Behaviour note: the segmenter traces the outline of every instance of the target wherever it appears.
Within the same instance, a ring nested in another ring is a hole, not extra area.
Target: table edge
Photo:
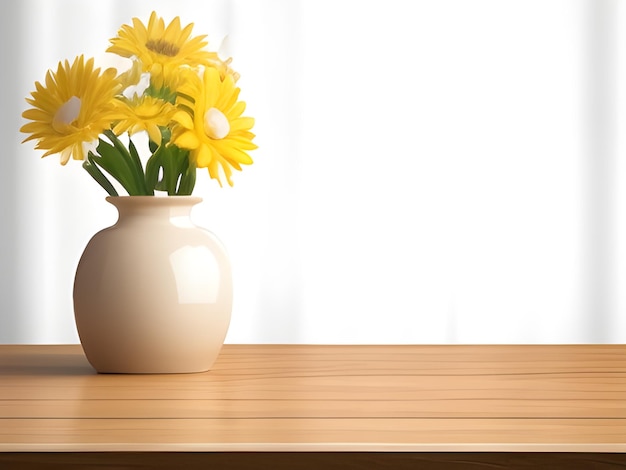
[[[471,452],[554,453],[626,453],[626,443],[579,444],[581,443],[552,443],[443,443],[389,444],[383,443],[350,443],[345,443],[239,443],[178,443],[174,444],[160,443],[97,443],[67,444],[0,444],[0,453],[33,452],[85,453],[90,452],[179,452],[190,453],[213,452],[364,452],[400,453],[405,452],[421,453],[432,452]]]

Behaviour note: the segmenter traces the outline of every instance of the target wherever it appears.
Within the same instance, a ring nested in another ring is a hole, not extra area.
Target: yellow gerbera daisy
[[[190,37],[194,23],[191,23],[181,30],[180,17],[175,17],[166,28],[163,18],[152,12],[147,27],[138,18],[133,18],[132,25],[123,25],[119,31],[118,36],[110,40],[111,44],[107,51],[129,58],[135,57],[142,65],[144,71],[150,73],[155,87],[160,88],[167,84],[178,67],[185,65],[193,67],[200,65],[204,65],[217,58],[217,54],[203,49],[208,43],[204,39],[206,35]]]
[[[113,132],[117,135],[127,132],[131,135],[141,131],[147,131],[149,138],[159,146],[162,139],[160,127],[164,127],[170,124],[172,116],[176,109],[171,103],[155,97],[144,95],[139,97],[135,95],[132,99],[119,100],[120,111],[124,114],[124,118],[117,123],[113,128]]]
[[[207,168],[211,177],[220,181],[219,171],[221,167],[228,182],[232,187],[231,168],[241,170],[241,164],[252,164],[252,160],[246,151],[258,148],[252,141],[254,135],[250,130],[254,124],[254,118],[242,117],[246,104],[242,101],[237,101],[240,89],[235,86],[235,81],[233,75],[227,75],[221,80],[219,71],[213,68],[206,68],[202,78],[188,83],[179,90],[178,104],[191,112],[182,110],[176,113],[173,118],[179,125],[173,130],[172,143],[182,148],[191,150],[191,156],[197,168]]]
[[[26,110],[21,116],[31,121],[21,127],[20,131],[30,135],[23,141],[38,140],[35,148],[46,150],[44,156],[61,153],[61,164],[65,165],[71,157],[78,160],[85,160],[85,146],[92,144],[104,130],[110,128],[111,122],[118,117],[112,100],[121,87],[116,78],[116,70],[111,68],[100,74],[100,68],[94,68],[94,60],[90,59],[85,63],[82,54],[70,65],[68,61],[59,62],[56,73],[48,71],[45,81],[45,86],[38,82],[35,83],[36,90],[26,100],[33,108]]]

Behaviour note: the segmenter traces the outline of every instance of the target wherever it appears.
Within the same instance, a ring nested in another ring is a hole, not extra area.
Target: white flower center
[[[230,131],[230,127],[229,122],[225,115],[219,110],[215,108],[211,108],[204,114],[204,131],[211,139],[222,139],[227,136]]]
[[[59,108],[55,114],[52,123],[53,129],[58,132],[64,132],[67,128],[70,125],[78,118],[81,107],[81,101],[77,96],[73,96]]]

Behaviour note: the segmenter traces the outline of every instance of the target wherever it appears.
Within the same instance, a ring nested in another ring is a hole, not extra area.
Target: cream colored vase
[[[74,286],[74,307],[76,324],[82,346],[88,360],[97,371],[103,373],[186,373],[206,371],[210,369],[220,351],[230,323],[232,304],[232,279],[229,259],[219,240],[211,233],[194,225],[190,218],[190,210],[202,198],[187,196],[120,196],[106,199],[118,209],[119,218],[116,224],[99,232],[89,241],[78,264]]]

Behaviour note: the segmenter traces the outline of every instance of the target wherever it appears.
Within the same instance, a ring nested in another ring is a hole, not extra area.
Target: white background
[[[545,343],[626,342],[626,280],[623,275],[624,200],[623,99],[623,4],[610,0],[308,0],[136,1],[29,0],[7,4],[0,19],[0,50],[2,55],[0,189],[0,343],[78,343],[70,298],[76,264],[90,236],[115,221],[115,210],[104,201],[105,194],[75,161],[61,168],[55,155],[43,160],[19,132],[26,97],[57,62],[83,54],[107,65],[104,50],[120,26],[135,16],[146,22],[153,8],[167,21],[178,15],[183,23],[195,22],[194,34],[207,34],[213,51],[229,36],[222,50],[233,56],[248,114],[256,118],[255,164],[234,175],[235,188],[220,188],[201,171],[195,193],[205,200],[194,212],[194,222],[215,232],[229,250],[235,274],[235,305],[227,342],[338,343]]]

